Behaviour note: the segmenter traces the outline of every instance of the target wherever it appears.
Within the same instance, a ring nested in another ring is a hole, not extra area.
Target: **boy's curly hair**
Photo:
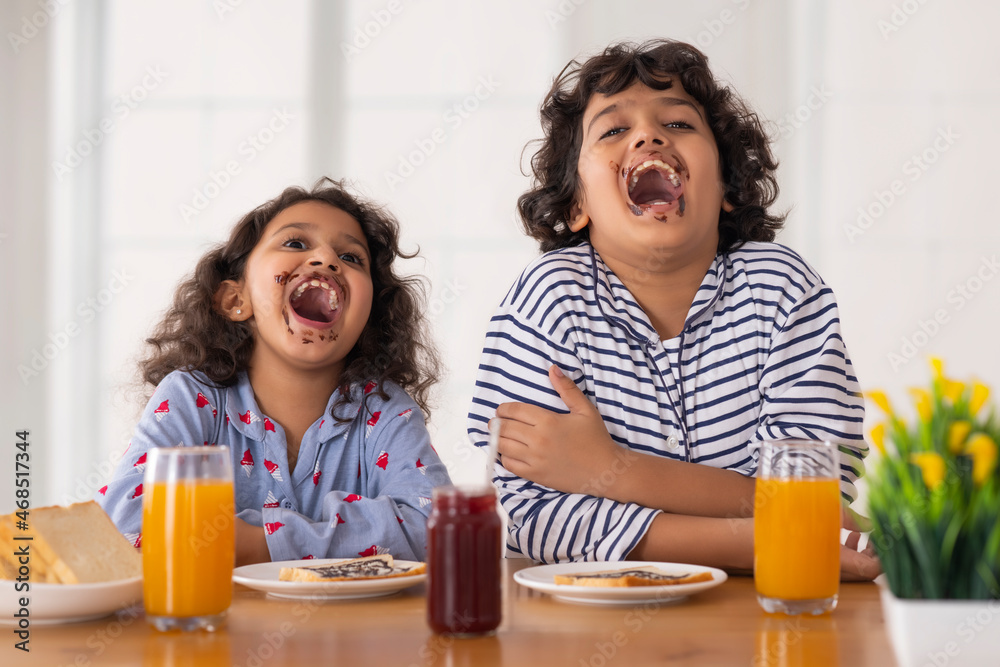
[[[378,394],[385,400],[384,381],[391,380],[405,389],[429,417],[429,391],[439,374],[440,361],[426,330],[423,313],[424,284],[417,278],[404,278],[395,273],[393,263],[396,257],[413,258],[417,253],[405,254],[399,248],[399,222],[386,210],[349,192],[344,184],[324,177],[310,190],[290,186],[277,197],[246,214],[235,226],[227,241],[214,247],[197,264],[193,273],[178,286],[172,305],[147,341],[150,353],[139,363],[143,381],[155,387],[173,370],[200,371],[219,387],[235,385],[239,373],[248,368],[255,342],[250,322],[233,322],[218,312],[214,305],[215,295],[223,281],[242,279],[249,255],[256,246],[269,222],[280,212],[299,202],[321,201],[347,213],[359,222],[369,246],[374,298],[368,322],[346,359],[339,385],[346,387],[356,383],[376,381]],[[354,417],[338,418],[336,410],[350,401],[347,391],[333,404],[333,417],[342,423]]]
[[[577,244],[589,237],[589,226],[573,233],[567,226],[579,186],[578,165],[583,135],[582,118],[593,94],[613,95],[626,89],[636,81],[656,90],[669,89],[676,77],[687,93],[704,108],[719,151],[726,200],[733,206],[733,212],[720,211],[718,251],[725,252],[747,241],[772,241],[786,217],[767,212],[778,196],[778,186],[774,174],[777,164],[759,119],[736,94],[712,75],[705,55],[690,44],[664,39],[635,44],[626,42],[610,45],[603,53],[584,62],[571,61],[556,78],[540,109],[544,138],[530,162],[534,176],[533,187],[518,199],[518,208],[525,231],[538,241],[543,252]]]

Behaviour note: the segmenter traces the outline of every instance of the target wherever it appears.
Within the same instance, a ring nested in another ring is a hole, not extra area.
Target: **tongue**
[[[668,203],[678,199],[684,186],[675,187],[666,179],[663,173],[655,169],[651,169],[641,175],[629,195],[633,203],[637,205],[644,205],[659,202]]]
[[[299,297],[291,301],[291,306],[298,315],[306,319],[318,322],[331,322],[333,318],[334,309],[331,309],[329,303],[329,295],[327,291],[318,287],[308,289]]]

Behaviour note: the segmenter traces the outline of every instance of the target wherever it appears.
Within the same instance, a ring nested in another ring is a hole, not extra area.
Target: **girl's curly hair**
[[[638,81],[655,90],[670,89],[676,77],[689,95],[702,105],[719,150],[726,200],[734,207],[731,212],[720,211],[718,251],[725,252],[747,241],[772,241],[786,218],[767,211],[777,198],[778,187],[774,174],[777,164],[757,115],[732,91],[711,74],[706,56],[690,44],[665,39],[648,41],[638,45],[626,42],[610,45],[603,53],[582,63],[571,61],[555,80],[540,109],[544,139],[531,160],[533,187],[518,199],[518,210],[526,233],[538,241],[543,252],[577,244],[589,237],[589,226],[573,233],[567,225],[580,183],[577,170],[583,135],[582,118],[593,94],[614,95]]]
[[[213,303],[222,281],[242,279],[249,255],[256,246],[269,222],[280,212],[299,202],[320,201],[348,213],[359,222],[369,246],[373,299],[369,320],[346,360],[340,383],[341,387],[374,380],[379,396],[387,398],[382,384],[389,379],[405,389],[429,417],[429,391],[439,375],[440,361],[425,327],[422,305],[425,287],[419,279],[400,277],[392,267],[396,257],[413,258],[417,254],[404,254],[399,247],[399,223],[389,211],[348,192],[344,184],[324,177],[310,190],[290,186],[278,196],[246,214],[235,226],[227,241],[214,247],[197,264],[193,273],[179,285],[170,308],[147,340],[149,353],[140,363],[142,379],[155,387],[173,370],[200,371],[219,387],[235,385],[239,373],[248,368],[255,342],[250,322],[233,322],[219,313]],[[337,409],[351,400],[346,391],[333,405],[333,417],[342,422],[350,419],[337,417]]]

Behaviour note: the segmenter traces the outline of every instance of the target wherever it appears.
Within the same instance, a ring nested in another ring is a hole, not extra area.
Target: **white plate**
[[[278,577],[282,567],[294,567],[330,565],[350,559],[309,559],[305,560],[263,563],[239,567],[234,570],[233,581],[248,587],[265,592],[273,596],[286,598],[335,599],[367,598],[390,595],[408,587],[416,585],[426,580],[426,574],[420,574],[378,579],[350,581],[316,582],[299,582],[279,581]],[[395,559],[394,564],[401,567],[412,566],[420,563]]]
[[[550,594],[557,600],[581,604],[608,605],[632,605],[650,602],[672,602],[681,600],[692,594],[720,585],[728,578],[724,571],[714,568],[688,564],[642,561],[620,561],[616,562],[580,562],[535,566],[518,571],[513,575],[516,582],[529,588]],[[710,572],[714,579],[710,581],[672,585],[625,587],[593,587],[555,584],[554,575],[577,575],[590,572],[624,569],[642,566],[654,566],[668,574],[686,574]]]
[[[97,583],[73,584],[29,583],[30,590],[26,592],[16,591],[14,581],[0,581],[0,625],[16,625],[18,621],[13,615],[20,610],[20,597],[29,597],[28,611],[31,624],[50,624],[91,620],[109,615],[117,610],[130,606],[142,600],[142,577]]]

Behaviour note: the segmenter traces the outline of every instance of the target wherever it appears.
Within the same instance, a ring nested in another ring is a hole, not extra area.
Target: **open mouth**
[[[633,207],[633,212],[640,216],[644,210],[662,211],[679,201],[683,207],[683,198],[684,186],[679,173],[673,166],[659,159],[647,159],[631,168],[625,175],[628,195]]]
[[[294,314],[307,324],[318,327],[332,323],[336,319],[340,304],[340,300],[337,288],[326,279],[314,277],[302,282],[291,294],[289,303]]]

